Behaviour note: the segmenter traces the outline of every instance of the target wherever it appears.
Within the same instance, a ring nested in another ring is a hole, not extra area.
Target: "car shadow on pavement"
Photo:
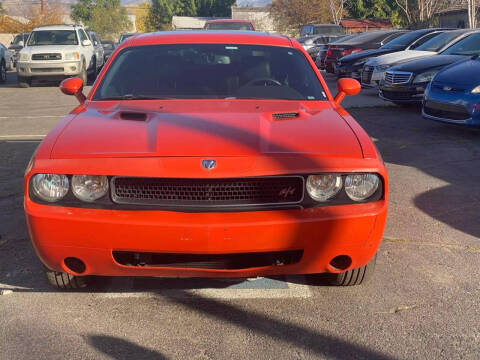
[[[419,183],[419,179],[390,176],[390,187],[405,188],[405,191],[415,191],[415,187],[425,190],[415,195],[412,200],[415,207],[431,217],[469,235],[480,237],[480,225],[478,221],[480,209],[480,135],[479,131],[434,122],[422,118],[418,108],[398,107],[394,109],[377,108],[374,112],[370,109],[350,109],[349,111],[373,139],[383,156],[386,163],[416,168],[433,179],[423,176],[425,183]]]
[[[104,335],[87,335],[87,343],[94,348],[113,359],[118,360],[130,359],[143,360],[148,360],[153,359],[157,360],[168,359],[166,357],[157,351],[148,349],[127,340],[112,336]]]

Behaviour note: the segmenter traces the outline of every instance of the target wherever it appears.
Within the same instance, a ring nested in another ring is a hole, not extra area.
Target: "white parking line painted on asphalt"
[[[39,134],[34,134],[30,135],[24,134],[20,134],[22,135],[0,135],[0,140],[27,140],[37,139],[42,139],[47,135]]]
[[[95,292],[96,296],[113,299],[118,298],[152,298],[162,296],[166,296],[172,298],[188,298],[192,296],[214,299],[255,299],[294,298],[308,298],[313,296],[309,286],[307,285],[304,277],[296,277],[296,281],[292,283],[291,278],[286,277],[284,284],[285,286],[281,288],[257,288],[253,287],[243,288],[210,288],[190,289],[186,288],[182,289],[157,289],[149,291],[135,291],[133,284],[133,280],[128,281],[130,290],[122,291],[115,291],[116,283],[113,281],[107,292]],[[256,281],[254,278],[249,281]]]

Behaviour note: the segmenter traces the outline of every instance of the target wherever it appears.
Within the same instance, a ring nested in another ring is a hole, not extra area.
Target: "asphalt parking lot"
[[[92,291],[60,292],[48,287],[40,264],[30,244],[23,217],[23,172],[32,153],[42,138],[76,103],[75,98],[62,95],[56,86],[42,86],[25,89],[16,88],[15,73],[9,73],[7,83],[0,86],[0,359],[314,359],[480,359],[480,193],[480,133],[434,123],[420,118],[418,109],[393,106],[378,99],[374,90],[363,91],[360,95],[345,100],[344,105],[370,135],[383,155],[390,176],[390,204],[386,231],[378,255],[376,273],[372,281],[359,287],[333,288],[303,276],[269,279],[223,280],[101,278]],[[335,79],[328,77],[329,87],[335,89]]]

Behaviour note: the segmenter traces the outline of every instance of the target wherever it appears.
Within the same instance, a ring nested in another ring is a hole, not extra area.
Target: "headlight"
[[[480,94],[480,85],[476,87],[470,92],[473,94]]]
[[[94,175],[72,175],[72,190],[74,195],[79,199],[86,202],[92,202],[102,197],[107,194],[108,188],[108,179],[106,176]]]
[[[361,201],[365,200],[374,194],[378,188],[380,181],[378,175],[374,174],[356,174],[354,175],[348,175],[345,180],[345,191],[350,199],[357,201]]]
[[[69,183],[68,179],[66,175],[52,174],[35,174],[32,180],[32,185],[34,194],[43,200],[49,202],[55,202],[61,199],[68,193],[69,187]]]
[[[384,71],[390,68],[392,66],[388,64],[383,64],[385,65],[380,65],[375,67],[375,70],[380,71]]]
[[[24,53],[20,52],[20,56],[19,61],[29,61],[30,59],[30,57],[28,53]]]
[[[364,58],[366,59],[362,59],[354,63],[353,62],[353,66],[358,66],[363,65],[367,62],[368,58]]]
[[[341,176],[336,174],[326,174],[324,175],[312,175],[308,176],[306,184],[306,188],[308,193],[312,199],[322,202],[327,200],[331,198],[337,194],[342,188],[343,182]]]
[[[437,73],[440,70],[436,69],[438,70],[432,70],[416,75],[413,81],[413,84],[417,84],[421,83],[430,82]]]
[[[65,60],[78,60],[80,57],[78,52],[73,52],[71,53],[66,53],[65,56]]]

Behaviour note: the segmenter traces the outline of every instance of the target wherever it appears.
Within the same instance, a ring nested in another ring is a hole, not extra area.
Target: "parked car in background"
[[[21,50],[17,66],[18,84],[22,87],[27,87],[31,85],[32,80],[44,80],[57,81],[67,77],[80,76],[86,84],[88,73],[96,73],[94,47],[83,26],[79,25],[49,25],[35,28],[30,35],[26,46]]]
[[[445,68],[437,73],[426,88],[423,103],[422,114],[424,118],[442,122],[471,127],[480,128],[480,56],[473,56],[472,58],[456,63]]]
[[[392,67],[386,71],[385,78],[380,81],[379,90],[379,96],[384,99],[396,103],[415,103],[419,104],[423,101],[425,89],[435,75],[442,69],[449,65],[462,60],[480,55],[480,30],[470,30],[462,39],[450,46],[439,54],[425,58],[411,61],[398,65]]]
[[[207,20],[204,26],[204,30],[232,30],[255,31],[254,25],[251,21],[247,20],[222,19],[221,19],[216,20]]]
[[[319,37],[314,40],[314,45],[315,46],[306,48],[306,50],[311,57],[314,62],[316,62],[317,57],[322,55],[322,53],[327,51],[328,49],[329,44],[333,42],[341,39],[345,37],[345,35],[341,35],[343,36],[323,36]],[[305,46],[303,46],[304,48],[305,50]]]
[[[349,40],[360,34],[361,33],[355,33],[357,34],[353,34],[342,36],[337,38],[325,45],[320,45],[319,47],[318,54],[316,58],[315,62],[318,68],[322,70],[325,70],[325,63],[328,51],[330,46],[333,45]]]
[[[0,43],[0,82],[2,83],[6,82],[7,76],[7,70],[12,70],[13,68],[13,59],[11,54],[7,47]]]
[[[364,65],[369,59],[378,56],[399,51],[414,49],[446,30],[440,29],[423,29],[405,33],[383,45],[377,49],[368,50],[342,57],[337,64],[337,69],[339,77],[352,77],[360,80],[360,76]]]
[[[362,33],[346,41],[341,41],[336,44],[332,44],[327,51],[327,57],[325,63],[327,72],[333,73],[337,73],[337,63],[340,58],[351,54],[360,52],[365,50],[376,49],[401,35],[407,31],[405,30],[380,30],[376,31],[370,31]]]
[[[397,64],[404,63],[416,59],[431,57],[436,55],[444,50],[467,35],[472,30],[464,29],[446,31],[436,36],[414,49],[405,50],[379,56],[370,59],[365,63],[363,71],[366,73],[365,85],[378,86],[379,82],[384,78],[386,70]],[[368,82],[368,77],[371,81]]]
[[[16,65],[17,60],[18,62],[18,58],[20,50],[24,47],[27,42],[28,38],[30,34],[29,32],[25,32],[25,33],[18,34],[16,35],[8,48],[10,51],[12,55],[14,63],[14,68]]]
[[[85,97],[81,78],[64,79],[60,89],[66,94],[76,96],[84,110],[70,113],[42,141],[25,171],[24,207],[31,241],[45,267],[47,279],[55,287],[69,289],[88,285],[88,275],[118,276],[233,277],[238,278],[292,274],[326,274],[332,285],[348,286],[361,284],[373,274],[377,250],[383,237],[388,205],[388,178],[384,163],[374,144],[359,124],[340,105],[344,96],[359,93],[361,84],[352,79],[340,79],[337,85],[339,93],[333,98],[328,87],[299,44],[286,37],[249,31],[232,33],[199,31],[150,33],[123,43],[95,88]]]
[[[115,49],[115,43],[112,41],[104,40],[103,42],[102,40],[102,45],[104,52],[104,61],[106,62],[114,51]]]
[[[95,72],[91,75],[93,80],[95,79],[98,71],[103,65],[104,63],[104,50],[101,42],[98,36],[95,32],[91,31],[88,31],[88,33],[89,37],[92,42],[94,49],[95,54],[93,59],[91,60],[95,63],[92,65],[95,70]]]
[[[122,33],[119,38],[117,45],[121,44],[122,42],[131,37],[137,34],[138,33]]]
[[[331,41],[341,36],[344,36],[345,34],[343,27],[339,25],[331,24],[308,24],[301,27],[300,36],[297,40],[304,48],[307,52],[311,48],[317,45],[326,44]]]

